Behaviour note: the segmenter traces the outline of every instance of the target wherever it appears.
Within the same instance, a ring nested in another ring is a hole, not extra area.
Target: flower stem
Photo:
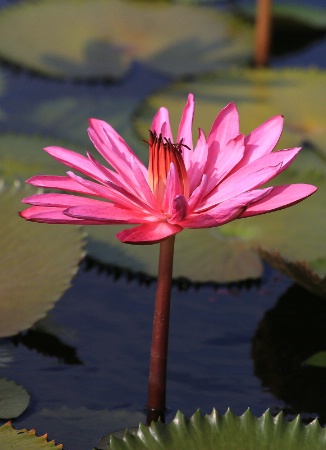
[[[165,404],[166,394],[166,378],[167,362],[168,342],[169,324],[170,304],[172,280],[174,246],[175,236],[171,236],[160,243],[160,249],[157,286],[153,324],[152,343],[151,347],[150,364],[147,407],[148,411],[147,421],[149,425],[152,420],[156,421],[160,419],[164,421]]]
[[[255,41],[255,66],[266,66],[268,62],[269,56],[270,43],[271,33],[271,8],[272,0],[257,0],[256,26]]]

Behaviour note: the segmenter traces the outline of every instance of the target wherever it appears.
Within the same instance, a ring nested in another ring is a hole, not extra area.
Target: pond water
[[[188,417],[199,408],[209,414],[214,406],[222,414],[228,407],[239,416],[249,407],[257,417],[270,407],[274,414],[283,409],[289,418],[300,411],[307,420],[317,415],[326,422],[326,386],[324,369],[308,368],[301,364],[308,356],[326,347],[324,328],[326,312],[323,302],[270,268],[265,266],[263,279],[258,282],[217,288],[210,286],[189,286],[185,290],[174,287],[172,296],[167,395],[168,412],[165,420],[171,420],[179,408]],[[0,374],[25,387],[31,395],[31,404],[22,416],[12,422],[15,427],[35,428],[38,434],[48,433],[49,438],[64,444],[65,450],[90,450],[105,433],[146,421],[145,412],[150,344],[155,291],[155,283],[145,278],[129,280],[118,272],[107,273],[84,262],[74,280],[72,289],[67,291],[46,320],[45,331],[27,332],[23,336],[0,340],[0,361],[6,361],[0,369]],[[72,88],[69,83],[60,83],[3,68],[9,88],[1,100],[1,105],[7,114],[1,124],[1,131],[16,131],[56,135],[56,130],[50,127],[41,129],[31,128],[27,110],[45,98],[54,98]],[[73,85],[74,91],[87,96],[90,91],[100,98],[107,91],[117,96],[129,93],[140,100],[169,81],[167,77],[156,75],[136,64],[131,75],[120,84],[112,86]],[[275,67],[293,65],[326,67],[326,42],[324,38],[298,53],[273,59],[272,63]],[[0,8],[15,3],[1,0]],[[19,112],[19,123],[14,119]],[[323,1],[315,3],[323,6]]]
[[[81,269],[74,282],[73,286],[63,297],[50,315],[50,328],[59,335],[62,343],[72,347],[77,351],[74,356],[64,347],[57,347],[58,357],[44,355],[22,344],[27,341],[3,344],[13,359],[9,366],[2,369],[2,375],[24,386],[32,396],[31,405],[22,417],[14,421],[15,426],[36,427],[38,433],[48,432],[50,437],[66,444],[65,448],[73,450],[91,449],[96,443],[96,438],[114,429],[137,424],[140,419],[145,420],[144,407],[146,402],[148,370],[151,330],[155,291],[155,282],[149,286],[141,285],[136,281],[114,280],[113,276],[99,275],[95,269],[88,271]],[[269,407],[277,411],[284,404],[277,400],[266,390],[262,389],[262,382],[254,376],[253,362],[251,358],[251,341],[259,322],[291,283],[287,278],[267,269],[266,276],[259,286],[250,288],[215,289],[211,287],[191,288],[185,291],[173,288],[172,299],[167,395],[168,413],[166,419],[171,420],[178,409],[191,416],[199,406],[207,414],[214,406],[223,414],[229,406],[237,414],[241,414],[250,406],[256,415],[260,415]],[[47,337],[41,333],[35,338],[41,340]]]

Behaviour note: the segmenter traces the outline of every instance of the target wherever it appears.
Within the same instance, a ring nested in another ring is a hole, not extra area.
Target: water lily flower
[[[61,147],[48,147],[44,150],[59,161],[88,178],[84,178],[69,170],[66,176],[34,176],[26,182],[38,187],[56,189],[65,193],[42,193],[25,198],[22,202],[33,205],[19,214],[26,220],[49,223],[108,225],[115,224],[138,225],[122,231],[116,235],[122,242],[136,244],[149,244],[160,242],[160,248],[148,387],[148,425],[153,420],[164,419],[169,321],[175,235],[186,228],[206,228],[220,226],[231,221],[288,207],[306,198],[316,190],[316,186],[301,184],[265,187],[266,183],[283,171],[294,160],[300,149],[296,148],[273,152],[282,131],[283,116],[276,116],[266,121],[246,137],[239,132],[239,116],[234,104],[230,103],[218,114],[207,137],[200,128],[197,144],[193,147],[192,126],[194,111],[194,96],[189,94],[187,103],[183,111],[176,142],[173,138],[167,109],[162,107],[154,117],[149,136],[149,164],[147,169],[119,134],[108,124],[98,119],[90,119],[89,137],[108,165],[104,165],[88,153],[87,157]]]
[[[197,144],[193,146],[192,127],[195,103],[193,94],[189,94],[187,103],[183,111],[176,141],[172,136],[168,110],[162,106],[154,117],[149,136],[149,164],[147,168],[122,138],[109,124],[97,119],[90,119],[89,136],[96,149],[108,164],[104,165],[87,152],[87,157],[60,147],[48,147],[44,150],[55,159],[88,178],[84,178],[69,170],[66,176],[40,175],[31,178],[26,182],[38,187],[54,189],[72,193],[42,193],[25,198],[23,202],[33,206],[20,213],[24,219],[37,222],[91,225],[115,224],[138,225],[124,230],[116,235],[124,243],[147,244],[159,242],[188,228],[203,228],[216,227],[237,219],[266,213],[291,206],[309,196],[316,190],[315,186],[304,184],[294,184],[268,187],[264,185],[288,167],[301,148],[294,148],[273,152],[282,131],[283,117],[279,115],[268,120],[245,137],[239,130],[239,116],[235,105],[231,102],[218,114],[207,137],[200,128]]]

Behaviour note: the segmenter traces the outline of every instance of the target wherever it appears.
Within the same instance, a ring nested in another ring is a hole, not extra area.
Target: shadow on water
[[[293,285],[286,293],[282,295],[274,307],[267,312],[259,324],[252,341],[252,357],[254,361],[254,372],[262,381],[263,388],[268,390],[277,398],[283,401],[286,406],[283,410],[287,414],[295,414],[302,413],[317,414],[321,423],[326,424],[326,368],[304,365],[305,360],[320,351],[326,351],[326,336],[325,332],[326,312],[326,301],[297,285]]]

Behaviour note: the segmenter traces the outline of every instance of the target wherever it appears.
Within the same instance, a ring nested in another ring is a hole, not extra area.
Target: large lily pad
[[[21,429],[17,430],[13,428],[9,422],[0,427],[0,440],[1,448],[5,449],[24,450],[39,450],[43,449],[62,450],[64,445],[56,445],[54,441],[48,442],[46,435],[39,437],[35,435],[35,430],[31,430]]]
[[[0,238],[1,244],[0,269],[0,337],[13,335],[28,328],[39,319],[44,316],[70,285],[72,279],[78,268],[78,264],[83,255],[83,231],[78,227],[42,225],[29,223],[19,217],[17,212],[25,208],[21,203],[22,198],[31,194],[36,191],[26,187],[22,189],[14,188],[2,189],[1,193],[0,212],[2,219],[0,225]]]
[[[23,387],[18,385],[14,382],[4,378],[0,378],[0,419],[10,419],[15,418],[19,416],[24,412],[28,405],[30,400],[30,397],[27,391]]]
[[[43,151],[43,148],[52,145],[59,145],[64,146],[63,142],[56,139],[33,136],[17,135],[16,134],[0,134],[0,177],[8,182],[16,180],[24,181],[33,176],[39,174],[51,174],[64,175],[68,171],[66,167],[56,161]]]
[[[125,74],[134,60],[138,60],[152,68],[171,75],[182,75],[202,72],[248,60],[251,50],[251,30],[242,22],[222,12],[211,8],[154,2],[139,2],[123,0],[44,0],[35,2],[29,2],[4,10],[0,17],[0,56],[5,60],[42,73],[57,77],[84,78],[118,78]]]
[[[193,82],[176,83],[150,97],[140,111],[135,121],[135,127],[143,138],[147,136],[148,125],[159,107],[165,105],[170,111],[171,122],[175,132],[179,124],[181,111],[189,92],[194,92],[196,99],[196,114],[193,128],[196,139],[198,126],[208,133],[211,125],[217,114],[226,104],[232,101],[236,103],[240,114],[241,128],[242,132],[247,134],[272,115],[283,114],[285,118],[284,130],[277,148],[290,148],[301,144],[307,141],[316,146],[326,159],[326,124],[325,120],[326,108],[324,99],[326,94],[326,72],[315,69],[304,70],[294,69],[277,70],[261,69],[257,70],[243,69],[233,69],[208,76],[202,77]]]
[[[100,450],[108,449],[115,450],[143,450],[147,449],[154,450],[166,450],[179,449],[196,450],[200,449],[211,450],[237,450],[241,449],[264,450],[321,450],[326,448],[326,430],[321,428],[317,420],[306,426],[301,423],[299,415],[290,424],[286,421],[281,413],[274,418],[268,410],[259,418],[255,418],[248,409],[241,417],[235,416],[229,409],[222,417],[214,409],[211,414],[204,416],[198,410],[188,421],[182,413],[178,412],[174,420],[170,424],[152,423],[149,428],[141,424],[136,432],[126,432],[123,438],[119,438],[112,435],[107,447],[100,447]]]
[[[184,277],[196,282],[215,282],[219,283],[259,278],[262,274],[262,265],[258,256],[246,242],[225,238],[220,234],[218,229],[201,230],[183,230],[176,238],[173,274],[174,278]],[[137,272],[142,272],[152,276],[157,276],[159,245],[139,246],[123,244],[114,236],[123,228],[115,226],[86,226],[86,230],[89,238],[87,246],[87,251],[89,255],[100,262],[114,265]]]

